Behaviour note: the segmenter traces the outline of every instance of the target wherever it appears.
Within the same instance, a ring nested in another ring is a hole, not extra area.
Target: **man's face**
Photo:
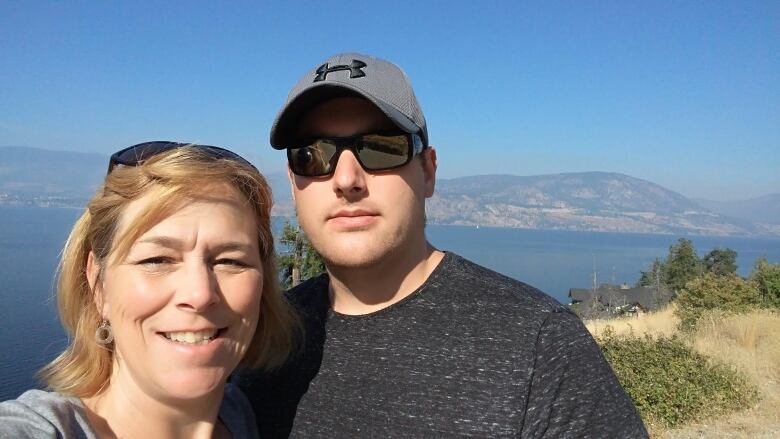
[[[321,177],[301,177],[288,171],[297,210],[298,221],[315,248],[331,267],[370,267],[416,246],[425,246],[424,225],[424,200],[433,194],[436,164],[435,154],[432,149],[423,150],[428,159],[422,162],[419,156],[403,167],[383,172],[365,172],[350,149],[342,151],[332,175]],[[377,108],[367,100],[354,97],[343,97],[328,101],[315,107],[302,118],[297,134],[300,138],[323,137],[346,137],[396,129],[395,125]]]

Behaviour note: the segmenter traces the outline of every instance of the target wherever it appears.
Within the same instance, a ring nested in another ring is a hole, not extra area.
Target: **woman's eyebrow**
[[[175,250],[180,250],[184,248],[184,244],[183,241],[176,238],[164,236],[151,236],[138,240],[136,244],[151,244]],[[212,252],[217,253],[232,251],[240,251],[248,253],[256,252],[254,245],[245,242],[237,241],[231,241],[208,247]]]
[[[178,239],[172,237],[162,236],[150,236],[138,240],[135,244],[151,244],[175,250],[181,250],[184,246],[182,241]]]
[[[229,242],[220,244],[215,246],[210,249],[214,254],[218,254],[228,252],[240,252],[246,254],[246,255],[259,254],[258,247],[243,242],[239,242]]]

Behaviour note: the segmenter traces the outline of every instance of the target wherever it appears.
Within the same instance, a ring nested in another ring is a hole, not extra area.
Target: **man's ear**
[[[425,158],[423,162],[423,166],[425,183],[425,197],[429,198],[433,196],[435,187],[435,181],[437,166],[437,157],[435,147],[430,146],[423,150],[421,154],[425,154]]]
[[[97,258],[91,250],[88,257],[85,271],[90,290],[93,295],[93,301],[99,314],[104,318],[108,315],[108,306],[103,296],[104,292],[102,286],[102,280],[100,279],[101,267],[97,262]]]
[[[295,184],[294,179],[294,175],[291,170],[288,163],[287,168],[287,174],[290,185],[291,194],[293,202],[294,203],[295,203],[295,199],[296,197],[294,187]]]

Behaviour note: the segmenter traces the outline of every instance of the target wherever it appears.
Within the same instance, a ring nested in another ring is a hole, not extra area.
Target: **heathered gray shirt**
[[[99,439],[88,420],[83,405],[79,398],[66,396],[57,393],[38,390],[30,390],[21,395],[18,399],[0,402],[0,438],[28,438]],[[249,403],[241,391],[232,384],[227,384],[218,417],[232,434],[234,439],[249,438],[254,439],[258,437],[255,420]]]
[[[301,312],[305,320],[306,342],[302,351],[277,373],[244,372],[235,378],[253,404],[261,436],[265,437],[448,437],[455,436],[545,438],[647,438],[646,430],[630,398],[624,392],[601,352],[577,316],[549,296],[525,284],[483,268],[449,252],[425,283],[407,298],[383,310],[360,316],[341,315],[330,310],[327,275],[308,281],[288,292],[288,297]]]

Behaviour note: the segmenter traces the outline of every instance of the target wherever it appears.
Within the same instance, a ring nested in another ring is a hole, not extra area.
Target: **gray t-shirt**
[[[21,395],[18,399],[0,402],[0,438],[30,438],[99,439],[88,420],[83,403],[78,398],[39,390],[30,390]],[[255,420],[249,403],[241,391],[231,383],[225,387],[225,392],[218,416],[232,434],[234,439],[258,438]]]
[[[555,300],[536,289],[472,263],[449,252],[421,287],[398,303],[374,313],[358,316],[341,315],[330,309],[327,275],[312,279],[288,292],[288,296],[303,316],[306,333],[305,348],[277,373],[244,371],[235,378],[253,404],[261,436],[265,438],[286,437],[454,437],[587,438],[644,438],[648,435],[630,397],[624,392],[598,347],[577,316]]]

